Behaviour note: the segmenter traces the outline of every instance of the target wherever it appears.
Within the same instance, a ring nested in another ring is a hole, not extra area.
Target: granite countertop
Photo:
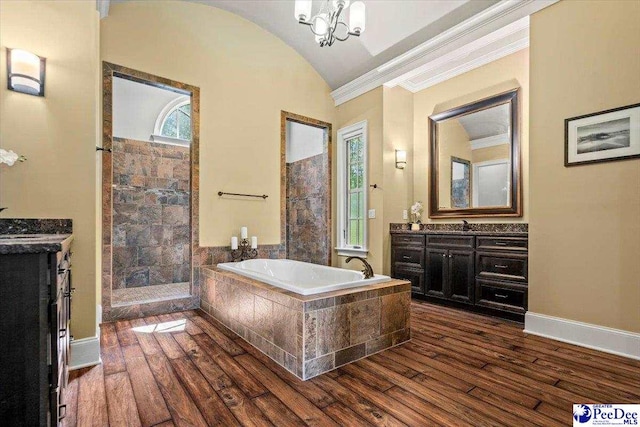
[[[74,237],[70,234],[5,234],[0,236],[0,254],[16,254],[52,252],[67,251]]]
[[[437,234],[443,234],[467,236],[474,236],[478,235],[487,236],[512,237],[528,237],[528,223],[469,223],[470,231],[462,231],[463,224],[459,223],[423,223],[420,230],[410,230],[408,223],[390,223],[390,234],[414,234],[418,235]]]
[[[411,230],[390,230],[390,234],[411,234],[422,235],[443,234],[450,235],[473,236],[479,235],[486,236],[515,237],[528,237],[528,232],[500,231],[478,231],[472,230],[468,231],[442,230],[421,230],[417,231]]]

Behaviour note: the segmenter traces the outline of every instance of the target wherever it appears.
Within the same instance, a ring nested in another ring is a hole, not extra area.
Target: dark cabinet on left
[[[67,386],[70,336],[69,329],[72,287],[71,282],[70,235],[45,238],[18,238],[0,237],[0,349],[0,421],[3,426],[58,426],[65,415],[66,406],[63,401],[63,389]],[[13,240],[12,245],[8,244],[8,240]]]

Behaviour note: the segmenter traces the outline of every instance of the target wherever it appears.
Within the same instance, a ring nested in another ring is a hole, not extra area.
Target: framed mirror
[[[430,195],[429,218],[447,218],[509,216],[522,216],[521,168],[519,130],[519,88],[508,92],[445,111],[429,117],[430,147],[430,168],[429,177]]]

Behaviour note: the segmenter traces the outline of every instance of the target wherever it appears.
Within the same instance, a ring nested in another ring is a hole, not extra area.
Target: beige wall
[[[72,332],[76,339],[96,335],[96,302],[100,300],[96,283],[96,192],[95,182],[97,157],[95,150],[97,122],[98,53],[99,21],[94,2],[76,1],[0,1],[0,8],[0,135],[0,146],[25,155],[29,161],[9,167],[0,166],[0,205],[10,208],[2,214],[6,218],[72,218],[74,231],[73,284],[76,290],[73,300]],[[45,98],[7,91],[5,47],[26,49],[47,58]]]
[[[389,224],[407,222],[402,217],[402,211],[409,208],[412,203],[413,187],[413,94],[401,87],[389,88],[383,87],[383,180],[381,188],[375,191],[381,191],[384,197],[383,204],[383,210],[380,214],[383,219],[382,229],[383,243],[383,274],[390,274],[390,243]],[[407,165],[405,169],[396,169],[395,164],[395,149],[407,150]]]
[[[531,198],[529,311],[640,333],[640,159],[564,168],[564,119],[640,102],[640,1],[600,1],[582,2],[562,1],[533,15],[531,21]]]
[[[256,25],[238,16],[210,6],[179,1],[131,2],[112,5],[108,17],[101,22],[101,54],[102,60],[197,86],[201,89],[200,180],[200,242],[202,246],[228,245],[231,234],[239,235],[240,226],[248,226],[250,235],[257,235],[261,244],[276,244],[280,241],[280,111],[284,110],[332,123],[335,110],[327,84],[304,59],[279,39]],[[269,195],[267,200],[218,198],[218,191]]]
[[[335,127],[336,131],[347,126],[367,119],[368,151],[368,184],[381,186],[383,175],[382,157],[383,137],[383,88],[379,87],[341,105],[336,108],[336,114]],[[376,218],[367,220],[368,245],[369,253],[367,258],[376,273],[381,272],[383,267],[383,236],[388,233],[383,228],[383,192],[379,189],[368,188],[368,209],[376,209]],[[344,257],[336,257],[334,264],[341,267],[361,270],[362,266],[354,260],[349,264],[344,264]],[[333,182],[337,181],[334,167]]]
[[[503,144],[485,148],[477,149],[472,151],[472,163],[478,163],[488,161],[496,160],[509,159],[510,155],[510,144]]]
[[[523,194],[523,218],[477,218],[469,222],[529,222],[529,143],[528,139],[529,113],[529,50],[525,49],[416,93],[414,97],[414,163],[415,171],[413,179],[414,199],[424,201],[425,211],[428,212],[428,173],[429,151],[428,117],[456,106],[467,104],[517,87],[521,88],[520,96],[522,164]],[[435,222],[441,220],[430,220],[425,213],[423,222]],[[461,222],[458,220],[444,220],[444,222]]]

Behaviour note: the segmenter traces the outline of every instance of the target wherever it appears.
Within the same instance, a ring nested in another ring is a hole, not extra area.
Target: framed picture
[[[571,166],[636,158],[640,158],[640,104],[627,106],[576,117],[565,120],[565,166]]]

